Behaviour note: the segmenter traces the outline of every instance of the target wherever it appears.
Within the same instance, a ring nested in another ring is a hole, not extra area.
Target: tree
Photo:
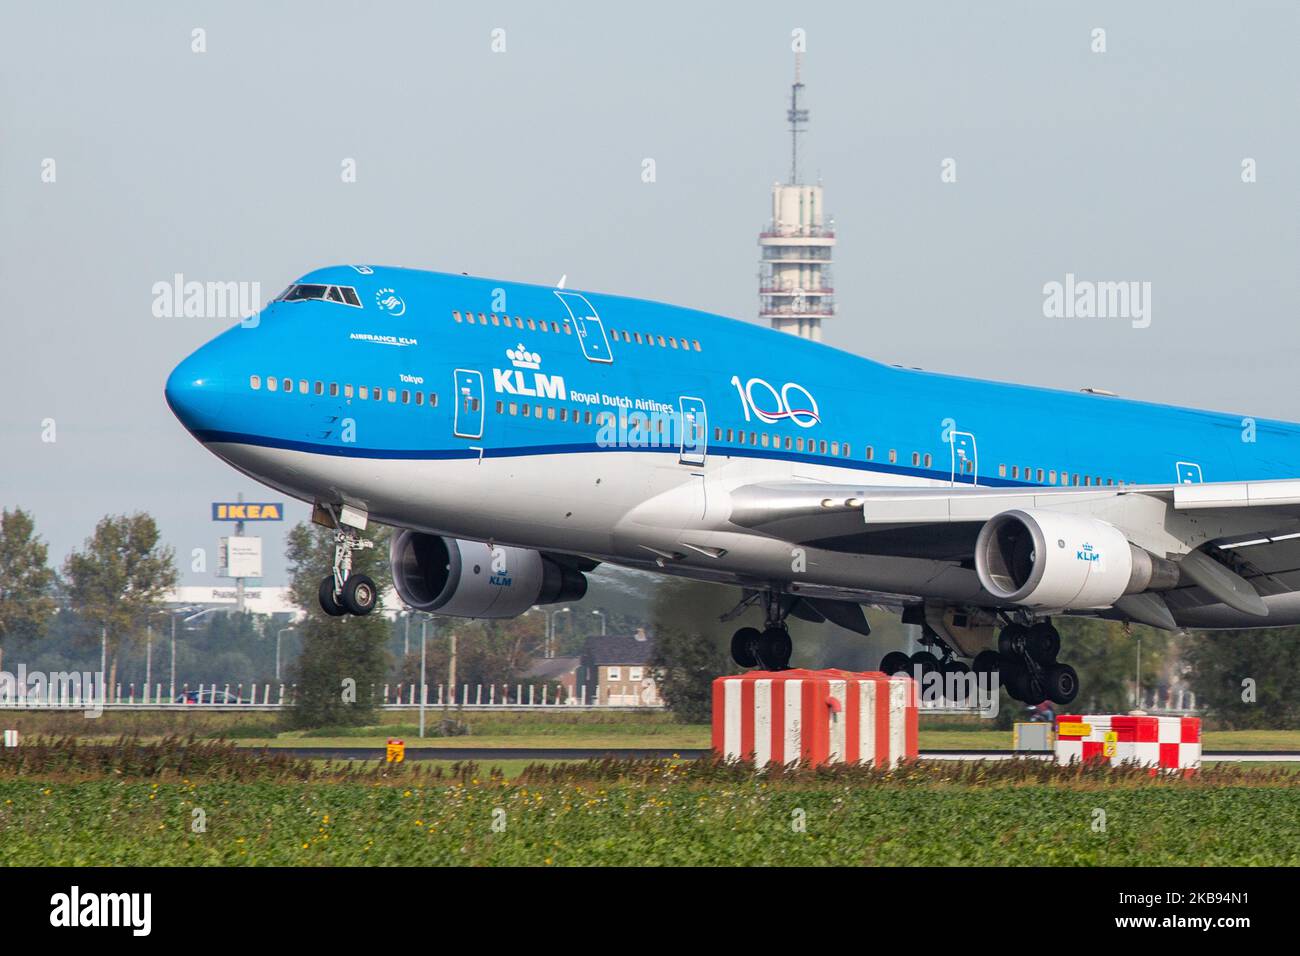
[[[84,620],[96,626],[96,630],[105,635],[110,663],[108,687],[115,685],[119,655],[126,646],[137,643],[147,617],[160,609],[165,595],[175,587],[178,579],[173,548],[159,544],[159,533],[154,519],[144,512],[127,516],[107,516],[100,520],[83,550],[70,553],[63,568],[70,602]]]
[[[736,625],[722,625],[718,619],[740,592],[717,585],[685,580],[672,580],[660,585],[652,612],[655,642],[650,665],[655,669],[657,686],[667,705],[678,720],[691,723],[709,723],[712,704],[712,682],[715,678],[736,670],[724,648],[730,631]]]
[[[48,547],[34,532],[34,522],[30,513],[20,509],[0,511],[0,641],[38,637],[45,631],[55,606],[51,593],[54,582],[54,573],[47,565]]]
[[[1264,728],[1289,728],[1300,726],[1300,676],[1290,664],[1300,649],[1300,628],[1271,628],[1244,632],[1219,630],[1195,633],[1188,636],[1183,654],[1189,685],[1196,695],[1198,706],[1225,729]]]
[[[373,686],[382,683],[388,664],[387,643],[391,628],[377,608],[371,615],[330,617],[319,607],[318,592],[322,578],[333,573],[334,531],[319,526],[300,523],[289,532],[286,553],[290,570],[292,599],[307,615],[298,627],[302,649],[290,672],[299,687],[291,720],[299,727],[364,724],[372,720],[374,712]],[[388,559],[389,530],[375,525],[364,536],[375,543],[373,548],[353,552],[353,573],[364,573],[374,580],[380,596],[388,591],[392,580]]]

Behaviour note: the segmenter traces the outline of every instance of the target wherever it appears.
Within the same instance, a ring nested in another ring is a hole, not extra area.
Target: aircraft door
[[[975,436],[969,432],[959,432],[954,429],[949,434],[949,439],[951,458],[951,484],[978,484],[978,457]]]
[[[606,332],[601,319],[594,308],[586,298],[578,293],[555,290],[556,294],[564,304],[573,321],[574,329],[585,357],[591,362],[612,363],[613,358]]]
[[[455,369],[453,396],[456,403],[454,411],[454,433],[456,437],[478,439],[483,436],[484,412],[484,389],[482,373],[476,370]]]
[[[686,465],[701,466],[705,463],[707,454],[708,434],[707,411],[703,399],[681,395],[679,399],[679,425],[680,439],[679,462]]]

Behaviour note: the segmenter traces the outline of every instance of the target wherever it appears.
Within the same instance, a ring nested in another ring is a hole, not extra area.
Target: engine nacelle
[[[486,544],[404,530],[392,537],[390,557],[394,586],[402,600],[415,610],[466,618],[514,618],[525,612],[533,605],[578,600],[586,593],[587,580],[581,572],[567,568],[533,550],[498,546],[495,551]]]
[[[1173,587],[1179,578],[1176,564],[1134,546],[1118,528],[1098,519],[1073,514],[1039,510],[1010,510],[990,518],[979,532],[975,550],[975,564],[980,583],[991,595],[1007,603],[1038,609],[1077,609],[1110,607],[1124,594]]]

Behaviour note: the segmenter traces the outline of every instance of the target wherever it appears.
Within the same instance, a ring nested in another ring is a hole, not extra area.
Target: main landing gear
[[[903,672],[911,676],[923,676],[936,672],[945,676],[951,674],[963,677],[971,672],[972,668],[956,658],[954,649],[928,625],[922,625],[923,632],[920,643],[927,648],[910,655],[897,651],[886,654],[881,663],[881,670],[888,675]]]
[[[351,572],[353,551],[365,550],[373,547],[373,541],[363,539],[357,531],[346,527],[335,529],[334,569],[332,574],[322,579],[318,595],[321,608],[328,616],[341,616],[346,613],[362,616],[373,611],[378,601],[378,591],[374,581],[368,575]]]
[[[744,668],[758,667],[770,671],[788,670],[792,649],[792,643],[786,621],[790,606],[781,600],[781,596],[772,592],[764,592],[762,596],[765,610],[766,626],[761,630],[751,627],[740,628],[731,639],[731,655],[737,665]]]
[[[1056,660],[1060,647],[1060,634],[1049,621],[1043,620],[1028,626],[1014,622],[1008,623],[998,635],[998,650],[984,650],[975,657],[970,667],[954,659],[952,648],[928,627],[924,627],[921,643],[935,650],[922,650],[910,656],[897,651],[888,653],[881,662],[881,670],[887,674],[902,672],[915,676],[933,672],[966,674],[973,670],[978,675],[997,673],[1012,699],[1035,705],[1046,699],[1062,706],[1072,703],[1079,692],[1079,678],[1074,668]]]

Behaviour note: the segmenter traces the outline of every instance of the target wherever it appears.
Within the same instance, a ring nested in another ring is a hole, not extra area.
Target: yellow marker
[[[1111,731],[1104,734],[1103,755],[1108,758],[1115,756],[1118,737],[1117,732]]]
[[[400,763],[404,761],[405,744],[402,740],[398,740],[393,738],[389,738],[387,743],[386,752],[386,762],[393,763]]]
[[[1091,734],[1092,728],[1090,724],[1079,722],[1063,722],[1059,724],[1058,736],[1080,736],[1085,737]]]

